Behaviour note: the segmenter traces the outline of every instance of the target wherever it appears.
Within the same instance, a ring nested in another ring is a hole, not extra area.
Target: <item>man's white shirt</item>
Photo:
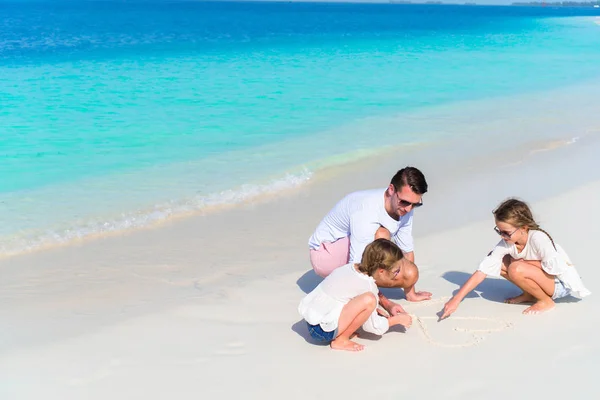
[[[317,250],[323,242],[334,242],[341,238],[350,237],[350,249],[349,262],[360,262],[365,247],[374,240],[374,235],[380,226],[384,227],[390,231],[392,241],[396,243],[404,253],[412,252],[414,248],[412,233],[413,210],[396,220],[389,216],[385,208],[384,196],[386,189],[375,189],[351,193],[338,202],[319,224],[316,230],[309,240],[309,248]]]

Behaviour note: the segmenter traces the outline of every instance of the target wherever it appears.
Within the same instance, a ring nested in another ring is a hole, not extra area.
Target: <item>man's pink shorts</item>
[[[311,263],[316,274],[322,277],[326,277],[335,269],[347,264],[349,260],[350,242],[349,237],[344,237],[332,243],[328,242],[323,242],[317,250],[310,249],[310,257]]]

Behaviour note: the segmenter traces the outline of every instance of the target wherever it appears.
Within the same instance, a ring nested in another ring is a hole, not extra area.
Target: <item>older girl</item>
[[[517,199],[512,198],[505,201],[494,211],[495,225],[494,230],[503,238],[481,263],[478,269],[460,289],[458,293],[446,303],[441,318],[446,318],[455,312],[463,298],[489,275],[503,277],[517,286],[524,292],[518,296],[506,299],[506,303],[514,304],[531,302],[535,303],[523,311],[524,314],[537,314],[554,308],[554,300],[569,295],[582,298],[590,294],[583,284],[575,268],[564,250],[553,241],[552,237],[537,224],[533,217],[530,209],[526,203]]]
[[[363,350],[364,346],[352,341],[351,338],[361,325],[365,331],[380,335],[384,334],[391,326],[399,324],[409,327],[413,319],[406,313],[400,313],[386,318],[378,314],[378,286],[391,287],[400,280],[413,285],[418,277],[418,273],[413,263],[405,259],[402,252],[398,246],[386,239],[377,239],[366,247],[359,265],[351,263],[336,269],[329,275],[311,292],[301,301],[298,310],[307,323],[311,337],[319,342],[330,343],[331,349],[355,351]]]

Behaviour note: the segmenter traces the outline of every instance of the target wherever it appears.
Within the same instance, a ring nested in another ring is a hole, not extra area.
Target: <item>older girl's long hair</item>
[[[526,227],[531,230],[538,230],[546,234],[550,239],[555,249],[557,248],[550,234],[541,228],[535,220],[529,207],[525,202],[515,198],[509,198],[501,203],[493,212],[494,217],[498,221],[507,223],[516,227],[517,228],[521,228]]]

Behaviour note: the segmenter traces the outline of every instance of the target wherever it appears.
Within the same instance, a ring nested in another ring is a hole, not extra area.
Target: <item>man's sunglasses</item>
[[[401,199],[400,198],[397,192],[396,193],[399,201],[399,205],[403,207],[413,206],[411,207],[416,208],[417,208],[422,206],[423,204],[422,198],[420,202],[416,203],[414,203]]]

